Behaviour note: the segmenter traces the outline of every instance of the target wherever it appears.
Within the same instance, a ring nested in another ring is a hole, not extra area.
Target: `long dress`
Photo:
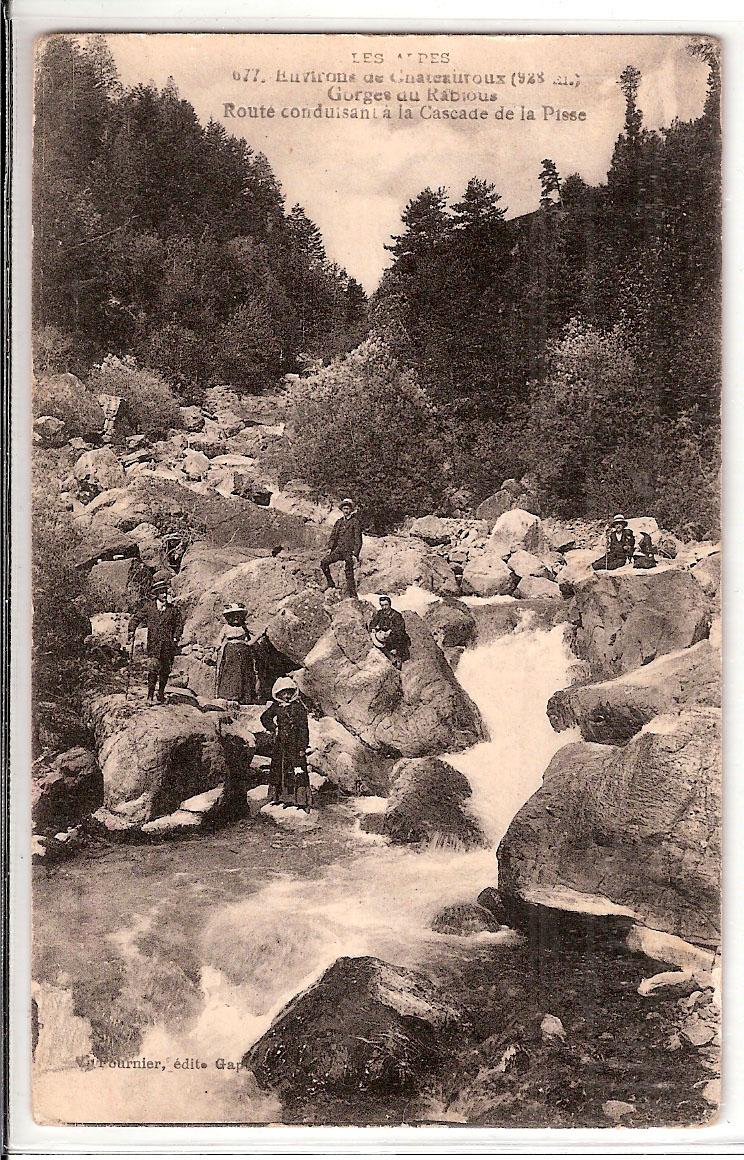
[[[309,743],[308,713],[298,696],[286,704],[274,700],[261,715],[261,724],[275,736],[270,769],[270,784],[275,801],[290,800],[296,789],[309,787],[309,780],[306,750]]]
[[[242,630],[228,629],[223,634],[218,660],[216,679],[216,697],[242,704],[253,704],[256,700],[256,675],[251,646]]]

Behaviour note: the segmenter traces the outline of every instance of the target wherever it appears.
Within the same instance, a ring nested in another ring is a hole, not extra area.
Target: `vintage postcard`
[[[35,42],[33,148],[33,768],[32,1104],[38,1125],[469,1125],[496,1128],[688,1127],[713,1122],[720,1101],[720,730],[721,46],[706,35],[93,34],[69,32]]]

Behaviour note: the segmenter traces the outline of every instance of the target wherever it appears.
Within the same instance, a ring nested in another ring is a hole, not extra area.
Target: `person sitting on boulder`
[[[281,677],[275,683],[272,690],[272,701],[262,713],[260,719],[265,729],[273,735],[274,739],[270,770],[270,800],[283,806],[296,805],[308,812],[311,805],[311,798],[307,759],[309,740],[308,713],[300,697],[297,685],[290,677]]]
[[[410,642],[403,615],[392,607],[391,597],[382,593],[379,597],[379,609],[373,614],[369,626],[373,644],[400,670],[403,664],[410,656]]]
[[[247,626],[247,611],[241,604],[234,604],[223,609],[223,616],[226,622],[221,631],[218,644],[218,653],[215,690],[215,696],[233,703],[246,705],[256,703],[256,669],[250,633]]]
[[[354,558],[359,562],[362,546],[362,533],[358,512],[352,500],[347,498],[340,503],[341,517],[333,526],[328,544],[329,550],[320,565],[328,588],[336,588],[330,570],[331,564],[343,561],[345,568],[345,573],[348,596],[354,598],[357,594],[354,566]]]
[[[628,526],[628,522],[622,514],[618,514],[613,519],[611,523],[606,529],[606,546],[605,553],[591,565],[595,571],[604,570],[615,570],[632,561],[635,547],[635,537]]]
[[[183,629],[183,620],[180,610],[173,602],[169,589],[170,573],[163,570],[155,573],[150,599],[132,614],[128,628],[128,636],[131,641],[139,625],[145,623],[147,630],[146,648],[148,660],[148,705],[153,703],[156,686],[158,703],[163,703],[165,699],[165,690],[178,649],[178,645]]]
[[[633,558],[633,568],[646,570],[651,569],[657,566],[656,553],[650,535],[646,532],[641,532],[637,543],[635,547],[635,552]]]

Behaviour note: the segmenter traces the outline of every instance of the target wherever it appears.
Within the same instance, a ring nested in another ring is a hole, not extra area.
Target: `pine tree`
[[[548,158],[544,158],[541,163],[542,167],[539,176],[541,191],[540,205],[544,208],[557,204],[562,204],[560,179],[555,162]]]
[[[501,195],[497,193],[495,185],[485,180],[474,177],[469,180],[461,201],[452,205],[452,221],[454,230],[483,229],[504,221],[505,209],[497,204],[501,201]]]

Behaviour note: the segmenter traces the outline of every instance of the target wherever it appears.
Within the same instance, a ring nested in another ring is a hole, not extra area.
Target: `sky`
[[[172,34],[115,34],[107,38],[124,85],[153,81],[161,88],[172,75],[182,97],[190,100],[204,124],[212,117],[267,157],[284,190],[288,209],[298,201],[323,232],[327,253],[372,292],[390,258],[383,245],[400,229],[400,214],[407,201],[428,185],[446,187],[451,201],[457,201],[472,175],[494,182],[508,218],[536,209],[540,197],[538,175],[543,157],[553,158],[562,177],[578,172],[590,184],[604,180],[624,114],[624,99],[616,79],[628,63],[642,71],[639,101],[647,127],[655,128],[700,114],[705,96],[707,68],[687,52],[688,36],[576,36]],[[334,111],[376,109],[376,120],[293,117],[291,109],[316,109],[319,104]],[[430,113],[457,109],[485,111],[485,118],[436,120]],[[442,91],[455,88],[461,94],[482,93],[493,100],[442,101]],[[455,83],[405,80],[406,75],[459,78]],[[295,82],[276,77],[314,71],[325,76]],[[413,89],[421,96],[418,103],[399,99]],[[522,120],[521,106],[533,110],[534,120]],[[364,92],[382,94],[364,104]],[[403,120],[399,112],[408,108],[412,118]],[[387,105],[391,119],[381,118]]]

